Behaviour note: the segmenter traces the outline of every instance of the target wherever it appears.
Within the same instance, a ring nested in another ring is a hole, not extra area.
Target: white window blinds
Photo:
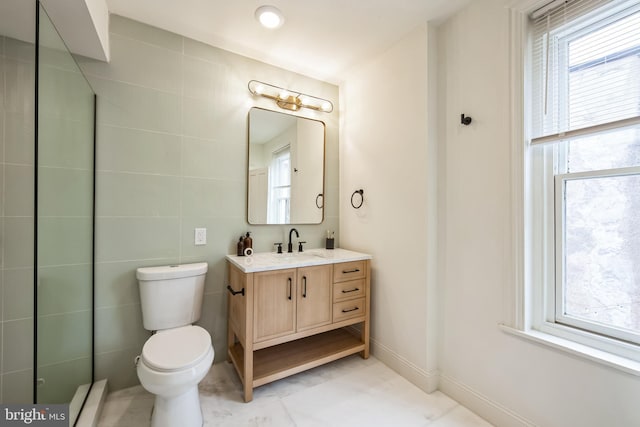
[[[555,141],[581,135],[640,125],[640,0],[570,0],[565,2],[553,2],[533,13],[531,18],[533,43],[532,62],[532,91],[533,97],[532,144]]]

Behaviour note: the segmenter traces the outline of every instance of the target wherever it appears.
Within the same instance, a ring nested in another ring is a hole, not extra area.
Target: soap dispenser
[[[244,256],[244,248],[245,248],[243,240],[245,238],[242,236],[241,235],[237,244],[237,256]]]
[[[253,249],[252,248],[252,239],[250,236],[250,232],[246,232],[246,235],[244,239],[244,248],[245,250],[249,248]]]

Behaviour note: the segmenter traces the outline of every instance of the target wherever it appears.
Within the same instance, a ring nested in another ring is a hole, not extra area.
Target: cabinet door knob
[[[288,284],[289,288],[288,299],[291,300],[292,298],[292,279],[290,278],[288,278]]]

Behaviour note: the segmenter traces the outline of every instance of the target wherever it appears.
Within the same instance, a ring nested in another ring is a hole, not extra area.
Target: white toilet
[[[209,333],[205,329],[191,324],[200,318],[202,306],[207,262],[181,265],[141,268],[137,269],[137,277],[140,291],[144,328],[156,332],[144,344],[141,355],[136,358],[137,373],[142,386],[148,391],[156,395],[151,423],[152,427],[199,427],[204,424],[199,399],[198,384],[205,376],[213,363],[214,351]]]

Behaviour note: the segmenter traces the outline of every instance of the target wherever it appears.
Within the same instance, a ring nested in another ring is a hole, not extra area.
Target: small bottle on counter
[[[252,239],[250,236],[250,232],[246,232],[246,235],[244,239],[244,249],[248,249],[248,248],[252,249]]]
[[[244,256],[244,248],[245,250],[244,241],[244,237],[242,236],[241,235],[237,244],[237,256]]]
[[[334,249],[335,241],[334,236],[334,232],[329,230],[327,230],[326,244],[325,247],[327,249]]]

